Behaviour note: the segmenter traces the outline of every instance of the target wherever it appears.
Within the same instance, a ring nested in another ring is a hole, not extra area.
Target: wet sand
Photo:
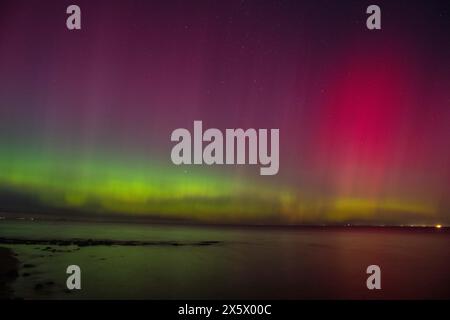
[[[13,296],[13,292],[11,288],[10,289],[10,285],[18,276],[18,272],[19,262],[15,256],[12,250],[8,249],[9,248],[0,247],[0,299],[11,299]]]
[[[83,248],[104,247],[122,248],[129,247],[200,247],[222,245],[221,241],[206,240],[202,241],[147,241],[125,240],[91,239],[34,239],[6,238],[0,237],[0,244],[9,247],[0,247],[0,299],[23,299],[18,292],[19,296],[15,295],[12,289],[14,281],[24,279],[31,284],[33,294],[25,296],[27,298],[44,299],[49,298],[49,294],[56,292],[61,296],[68,297],[72,292],[63,286],[64,281],[59,281],[42,273],[39,268],[42,267],[42,259],[48,263],[48,259],[60,254],[67,254],[79,251]],[[102,262],[107,258],[95,255],[90,255],[90,258],[95,258]],[[31,255],[26,254],[22,255],[24,247],[33,252]],[[21,263],[16,257],[21,256]],[[36,258],[40,258],[36,263]]]

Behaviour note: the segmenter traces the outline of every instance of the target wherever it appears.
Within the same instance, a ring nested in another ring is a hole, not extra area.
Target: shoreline
[[[0,237],[0,244],[15,245],[17,244],[22,245],[37,245],[60,246],[76,246],[80,247],[95,246],[210,246],[223,244],[223,241],[211,240],[185,242],[179,241],[148,241],[126,240],[113,240],[91,239],[34,239],[12,238],[6,238]],[[0,260],[4,259],[0,256]]]
[[[14,253],[10,248],[0,247],[0,299],[12,299],[14,293],[10,286],[11,283],[15,281],[18,276],[19,266],[19,261],[16,257]]]
[[[425,232],[413,233],[413,239],[406,233],[344,233],[340,234],[311,233],[298,237],[285,237],[287,233],[273,234],[267,232],[262,235],[257,233],[254,240],[248,242],[247,233],[238,233],[232,239],[201,233],[196,237],[177,239],[156,238],[156,240],[126,240],[69,238],[65,239],[44,238],[30,239],[15,237],[0,237],[0,260],[3,268],[8,264],[11,273],[7,285],[0,288],[0,299],[70,299],[165,299],[174,297],[195,299],[199,297],[250,299],[262,298],[307,299],[331,299],[335,298],[356,299],[448,299],[450,293],[447,286],[449,259],[448,251],[449,233],[438,233],[444,237],[429,237]],[[380,263],[387,277],[385,290],[374,295],[364,291],[366,265]],[[83,270],[83,291],[72,292],[66,288],[66,275],[64,271],[71,264],[79,265]],[[343,256],[344,271],[337,270],[331,283],[323,279],[329,279],[329,268],[324,268],[324,261],[334,261]],[[247,281],[253,284],[252,289],[234,290],[236,285]],[[44,235],[52,234],[45,228],[36,228]],[[281,286],[286,289],[281,293],[275,290]],[[268,270],[275,275],[267,278]],[[14,277],[15,267],[20,276]],[[140,230],[144,236],[147,230]],[[133,234],[124,230],[127,235]],[[40,233],[32,233],[37,237]]]

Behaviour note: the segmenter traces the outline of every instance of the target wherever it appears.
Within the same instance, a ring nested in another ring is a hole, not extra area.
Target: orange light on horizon
[[[441,224],[437,224],[435,227],[438,229],[442,228],[442,225]]]

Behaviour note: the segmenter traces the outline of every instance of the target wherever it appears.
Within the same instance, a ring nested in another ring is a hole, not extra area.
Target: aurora
[[[405,19],[383,20],[383,30],[367,30],[365,6],[345,7],[346,18],[329,2],[330,10],[299,1],[274,2],[240,1],[186,3],[169,1],[155,4],[139,1],[132,5],[117,3],[87,2],[79,5],[83,13],[82,29],[69,31],[65,24],[67,4],[49,2],[28,10],[12,1],[2,4],[0,41],[0,216],[12,213],[32,215],[47,214],[64,219],[82,217],[99,219],[117,216],[126,220],[141,218],[213,223],[272,224],[448,225],[450,221],[450,147],[449,71],[447,67],[450,54],[447,15],[432,17],[428,5],[416,4]],[[206,127],[221,130],[224,154],[216,141],[203,141],[197,159],[206,165],[175,165],[170,156],[177,142],[169,139],[176,128],[188,128],[192,139],[190,147],[193,156],[201,136],[192,131],[194,122],[200,119]],[[267,129],[267,149],[248,154],[249,146],[233,157],[234,162],[246,165],[217,165],[226,162],[226,128],[254,129],[260,142],[259,129]],[[402,5],[386,1],[383,11],[403,13]],[[269,140],[270,129],[279,129],[279,148]],[[260,170],[270,170],[271,175],[261,175]]]

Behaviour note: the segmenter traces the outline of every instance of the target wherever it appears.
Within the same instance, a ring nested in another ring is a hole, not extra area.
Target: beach
[[[7,248],[1,247],[0,245],[0,299],[7,299],[12,298],[13,293],[9,285],[17,278],[19,265],[17,260],[12,250]]]
[[[10,274],[1,291],[2,298],[29,299],[450,299],[450,255],[449,250],[450,234],[446,228],[360,228],[304,227],[290,228],[195,226],[185,226],[87,222],[2,220],[0,224],[0,238],[2,274]],[[379,265],[382,273],[381,290],[368,290],[366,286],[366,267],[373,264]],[[68,290],[66,286],[67,275],[66,270],[69,265],[78,265],[81,270],[81,290]]]

